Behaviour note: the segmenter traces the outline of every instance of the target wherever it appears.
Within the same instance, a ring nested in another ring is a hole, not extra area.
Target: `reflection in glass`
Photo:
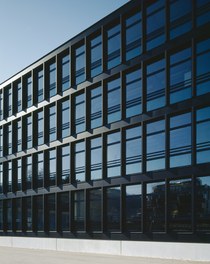
[[[110,187],[112,188],[107,188],[107,213],[106,217],[107,223],[107,230],[110,231],[119,231],[120,229],[120,187]]]
[[[121,59],[120,58],[121,41],[120,36],[121,38],[120,24],[118,24],[107,31],[107,37],[108,41],[107,48],[107,58],[108,56],[107,68],[110,69],[120,64]]]
[[[85,79],[85,45],[83,45],[81,46],[75,50],[75,81],[76,85],[84,81]]]
[[[85,143],[83,140],[82,142],[76,143],[75,146],[75,176],[75,180],[79,182],[81,181],[85,181]]]
[[[23,207],[23,209],[25,212],[25,219],[23,220],[26,220],[26,225],[25,227],[26,231],[31,231],[32,229],[32,206],[31,197],[26,197],[24,201],[25,201],[25,207]]]
[[[147,135],[146,142],[147,164],[146,162],[147,171],[151,171],[155,170],[164,169],[165,167],[165,120],[161,120],[159,121],[158,121],[147,124]]]
[[[27,157],[26,158],[26,165],[25,169],[26,175],[26,187],[27,189],[31,189],[32,187],[32,158],[33,157],[29,156]]]
[[[170,56],[170,103],[174,103],[185,100],[186,99],[191,98],[192,82],[191,77],[192,75],[191,48],[187,48],[174,54]]]
[[[141,203],[142,199],[141,186],[140,184],[135,184],[137,185],[130,185],[126,186],[126,219],[125,217],[126,230],[133,231],[141,231],[141,224],[142,210]]]
[[[120,176],[121,174],[121,136],[120,132],[115,132],[117,133],[114,133],[107,135],[107,177],[113,177]]]
[[[94,89],[91,89],[90,94],[91,92],[91,110],[90,108],[91,114],[91,129],[102,126],[102,90],[101,86],[98,87]]]
[[[43,70],[42,70],[38,72],[37,77],[38,75],[37,79],[38,77],[38,83],[37,81],[38,85],[37,91],[38,97],[38,102],[40,102],[44,100],[44,79]]]
[[[45,211],[46,209],[46,214],[48,221],[48,222],[47,226],[49,231],[55,231],[56,229],[56,219],[55,202],[55,194],[51,194],[46,196],[46,206]]]
[[[10,160],[7,164],[8,168],[8,172],[7,170],[8,173],[7,176],[7,192],[12,192],[12,163]]]
[[[155,183],[150,183],[146,185],[146,228],[148,232],[160,231],[164,231],[165,229],[165,182],[157,182]]]
[[[173,167],[186,166],[191,164],[191,113],[188,113],[176,116],[170,118],[170,167]]]
[[[65,100],[67,101],[62,102],[62,138],[64,138],[70,135],[70,104],[69,100]]]
[[[62,184],[68,183],[69,182],[70,174],[70,147],[68,144],[67,146],[63,146],[61,149],[61,153],[62,163],[61,162],[62,168],[61,176],[62,180]]]
[[[32,77],[30,77],[32,76],[28,77],[26,81],[26,87],[27,85],[26,90],[27,96],[26,94],[27,102],[27,107],[28,109],[31,105],[32,107]]]
[[[129,128],[131,129],[126,129],[126,175],[130,174],[139,173],[142,171],[142,154],[141,156],[142,150],[142,143],[141,134],[142,134],[140,125],[139,127]]]
[[[10,199],[8,200],[5,201],[6,206],[5,204],[6,210],[6,230],[9,231],[7,230],[12,230],[12,200]]]
[[[18,83],[16,88],[17,90],[17,112],[20,112],[22,109],[22,86],[21,82],[19,83]]]
[[[139,69],[126,74],[126,118],[134,116],[140,114],[142,111],[142,94],[141,69]]]
[[[49,151],[49,185],[52,186],[56,184],[56,149],[53,149]]]
[[[80,231],[84,230],[84,224],[85,212],[84,195],[84,191],[78,191],[74,193],[74,204],[73,202],[74,207],[73,222],[75,231]]]
[[[91,55],[90,53],[91,67],[91,77],[93,77],[101,73],[102,71],[102,39],[101,34],[90,41]]]
[[[70,64],[69,55],[67,55],[62,58],[62,91],[63,91],[67,90],[70,86]]]
[[[36,218],[36,230],[39,231],[43,231],[44,229],[44,211],[43,196],[36,196],[34,197],[35,201],[35,209],[34,207],[35,213],[34,211]]]
[[[17,120],[17,127],[16,125],[17,131],[17,135],[16,133],[17,141],[17,152],[21,151],[22,149],[22,126],[21,122],[22,123],[20,119],[18,122]]]
[[[36,171],[37,187],[39,188],[43,187],[44,181],[44,157],[43,153],[38,153],[36,159],[37,157]]]
[[[196,0],[196,9],[195,7],[196,13],[196,20],[197,18],[196,24],[198,27],[205,24],[206,22],[207,24],[210,20],[210,4],[209,0]]]
[[[4,128],[0,127],[0,157],[4,156],[3,155],[3,129]]]
[[[210,176],[207,176],[203,177],[197,177],[196,180],[196,226],[196,230],[199,231],[210,231]]]
[[[0,193],[4,192],[3,191],[3,165],[1,162],[0,167]]]
[[[147,66],[147,111],[150,111],[161,107],[165,105],[165,85],[166,87],[165,80],[165,59],[161,59],[161,60],[155,62]]]
[[[22,228],[22,207],[21,198],[19,198],[15,200],[15,224],[16,230],[20,231]]]
[[[75,130],[76,134],[77,134],[84,131],[85,129],[85,98],[84,94],[81,94],[75,97]]]
[[[55,95],[56,93],[56,63],[53,63],[49,65],[49,97],[51,97]]]
[[[21,191],[22,187],[22,161],[23,160],[19,159],[17,161],[17,191]]]
[[[56,140],[56,110],[55,106],[51,106],[49,109],[49,142],[51,142],[55,140]]]
[[[41,111],[37,113],[37,120],[38,126],[37,124],[38,134],[38,145],[42,145],[44,142],[44,120],[43,111]]]
[[[179,179],[181,180],[176,180],[170,181],[169,188],[168,210],[169,212],[169,229],[173,231],[191,231],[192,226],[191,222],[192,216],[192,184],[191,179]]]
[[[27,149],[33,148],[32,147],[32,117],[31,115],[27,117],[26,119],[27,129],[26,127],[27,131],[26,131],[27,133]]]
[[[197,163],[201,163],[210,162],[210,107],[207,107],[197,110],[196,114],[196,151],[197,157],[196,159]]]
[[[90,218],[90,230],[93,231],[97,231],[101,230],[101,221],[102,213],[101,200],[101,196],[102,194],[101,189],[93,189],[95,190],[90,190],[89,195],[89,206],[90,214],[89,212]]]
[[[61,231],[69,231],[70,226],[69,217],[69,192],[64,192],[66,193],[61,193],[59,194],[59,198],[60,204],[59,202],[60,217],[59,215],[61,226]]]

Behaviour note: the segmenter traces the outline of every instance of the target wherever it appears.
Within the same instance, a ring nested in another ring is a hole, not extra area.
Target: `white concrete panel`
[[[13,243],[12,241],[13,247],[24,248],[37,249],[52,250],[56,250],[56,239],[54,238],[35,238],[17,237],[13,237]]]
[[[57,242],[57,250],[60,251],[78,252],[83,253],[94,253],[103,254],[120,255],[121,253],[121,243],[120,241],[98,240],[92,240],[74,239],[58,239]]]
[[[12,247],[12,237],[0,237],[0,246],[11,247]]]
[[[122,255],[129,256],[149,257],[158,258],[174,259],[200,261],[210,261],[210,244],[188,243],[179,243],[157,242],[150,242],[126,241],[122,241]]]

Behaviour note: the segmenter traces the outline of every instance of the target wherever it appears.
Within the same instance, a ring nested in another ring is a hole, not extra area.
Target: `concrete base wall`
[[[106,254],[126,256],[147,257],[169,259],[187,260],[200,261],[206,261],[210,262],[210,244],[194,243],[179,243],[157,242],[131,241],[96,240],[70,239],[42,238],[11,237],[0,237],[0,246],[35,249],[50,250],[65,251],[69,252],[86,253]]]

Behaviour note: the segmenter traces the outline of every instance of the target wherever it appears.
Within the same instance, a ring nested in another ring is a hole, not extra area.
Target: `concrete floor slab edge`
[[[78,253],[87,253],[104,254],[124,256],[146,257],[168,259],[184,260],[201,261],[205,261],[210,262],[210,244],[198,243],[182,243],[160,242],[129,241],[100,240],[71,239],[53,238],[12,237],[0,237],[0,246],[34,249],[61,251],[71,252]]]

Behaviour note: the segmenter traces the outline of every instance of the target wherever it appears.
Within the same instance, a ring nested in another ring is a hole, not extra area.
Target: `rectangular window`
[[[64,192],[66,193],[60,193],[58,197],[59,201],[59,208],[60,212],[59,216],[61,228],[61,231],[69,231],[70,225],[69,208],[69,192]]]
[[[84,195],[84,191],[76,191],[78,192],[74,192],[74,204],[73,202],[74,208],[74,213],[73,218],[74,230],[76,231],[80,231],[84,230],[84,227],[85,211]]]
[[[149,111],[165,106],[165,92],[166,82],[165,59],[162,59],[147,65],[147,111]]]
[[[34,197],[35,201],[34,201],[35,206],[35,210],[34,214],[36,217],[36,231],[43,231],[44,229],[44,209],[43,196],[36,196]]]
[[[70,146],[68,145],[61,147],[61,153],[62,161],[61,166],[62,164],[62,173],[61,171],[62,184],[64,184],[69,183],[70,177]]]
[[[3,129],[4,128],[0,127],[0,157],[3,157]]]
[[[196,24],[198,27],[207,23],[210,21],[210,4],[209,0],[196,0],[196,8],[195,6],[196,14]]]
[[[158,182],[154,183],[150,183],[146,185],[146,228],[148,232],[164,232],[165,230],[165,182]]]
[[[55,140],[56,140],[56,108],[54,105],[50,107],[49,110],[49,142],[51,142]]]
[[[166,24],[165,15],[165,1],[163,0],[159,0],[154,3],[148,6],[146,10],[147,24],[147,29],[146,27],[147,33],[147,37],[146,41],[147,45],[147,50],[150,50],[164,43],[165,41],[165,22]]]
[[[26,119],[27,129],[27,149],[33,148],[32,147],[32,116],[28,116]]]
[[[110,231],[120,231],[120,196],[121,191],[120,187],[110,187],[112,188],[107,188],[106,197],[107,195],[107,212],[106,216],[107,230]]]
[[[32,88],[33,90],[32,85],[32,77],[30,77],[32,76],[28,77],[26,81],[26,87],[27,85],[26,90],[27,96],[26,94],[27,102],[27,107],[28,109],[31,105],[32,107],[32,93],[33,91]]]
[[[210,92],[210,38],[203,41],[197,43],[196,48],[196,94],[199,95],[201,95]]]
[[[90,229],[92,231],[100,231],[101,229],[102,210],[102,200],[101,202],[102,193],[101,189],[92,189],[94,190],[90,190],[89,195],[89,205]]]
[[[38,140],[38,145],[40,145],[44,144],[44,115],[43,110],[37,113],[37,126],[38,134],[37,132]]]
[[[90,90],[91,96],[90,94],[91,100],[91,105],[90,109],[91,113],[91,129],[102,126],[102,90],[101,86],[98,87]]]
[[[20,112],[22,109],[22,85],[20,81],[15,88],[16,90],[17,88],[17,103],[16,108],[17,112]]]
[[[17,123],[17,135],[16,133],[17,141],[17,152],[20,152],[22,149],[22,124],[21,120],[18,120]]]
[[[50,186],[54,186],[56,183],[56,149],[53,149],[49,151],[49,184]]]
[[[68,89],[69,89],[70,85],[70,63],[69,54],[65,56],[62,59],[62,91],[64,91]]]
[[[84,81],[85,81],[85,45],[83,45],[75,49],[75,83],[76,85]]]
[[[192,219],[192,184],[191,179],[178,179],[180,180],[176,180],[170,181],[169,186],[168,213],[169,211],[169,229],[172,231],[191,231],[192,227],[192,223],[191,225]]]
[[[107,119],[108,123],[112,123],[117,121],[121,119],[121,93],[120,88],[121,90],[120,78],[117,78],[117,79],[110,81],[107,84],[107,109],[108,115]]]
[[[27,198],[23,198],[25,203],[25,207],[23,207],[23,209],[25,213],[25,220],[23,221],[27,221],[24,223],[26,224],[25,229],[26,227],[26,231],[31,231],[32,229],[32,206],[31,197],[25,197]]]
[[[147,160],[146,165],[147,171],[151,171],[163,169],[165,168],[165,120],[162,120],[154,122],[147,124],[146,130],[147,128],[146,148],[146,156]]]
[[[0,95],[0,120],[3,120],[3,93],[1,90]]]
[[[45,206],[47,221],[48,222],[47,225],[48,231],[55,231],[56,229],[56,216],[55,199],[55,194],[49,194],[51,195],[46,195],[46,208]]]
[[[81,94],[75,97],[75,131],[77,135],[79,133],[85,131],[85,98],[84,94]]]
[[[8,117],[12,115],[12,90],[11,86],[10,86],[6,88],[5,87],[4,92],[5,107],[4,109],[5,117]]]
[[[10,160],[7,164],[8,167],[6,168],[8,169],[7,172],[7,192],[12,192],[12,183],[13,185],[12,178],[12,163]]]
[[[85,143],[83,140],[82,142],[76,143],[75,146],[75,180],[78,182],[85,181],[85,162],[86,164],[85,155]]]
[[[204,108],[197,110],[196,115],[196,161],[197,163],[201,163],[210,162],[210,107],[205,107],[207,108]]]
[[[91,55],[90,53],[91,65],[91,77],[93,77],[101,73],[102,71],[102,39],[101,34],[90,41]]]
[[[3,165],[1,162],[0,167],[0,193],[4,192],[3,191]]]
[[[91,176],[91,180],[102,179],[102,138],[100,137],[96,137],[98,138],[91,139],[90,142],[90,153],[91,159],[90,157],[91,165],[90,167],[91,171],[90,172]]]
[[[191,48],[187,48],[174,54],[170,56],[170,103],[174,103],[185,100],[186,99],[191,98],[192,90],[192,63],[191,58],[192,54],[191,52]]]
[[[118,24],[107,31],[107,41],[108,39],[107,48],[107,56],[108,60],[107,64],[107,68],[110,69],[120,64],[121,60],[120,54],[121,46],[121,31],[120,24]]]
[[[55,62],[51,64],[50,64],[48,69],[49,71],[49,97],[54,97],[52,96],[56,95],[56,64]]]
[[[17,161],[17,191],[21,191],[22,189],[22,161],[23,160],[19,159]]]
[[[42,188],[44,185],[44,157],[43,153],[38,153],[36,157],[37,161],[36,159],[37,164],[36,169],[36,182],[37,188]]]
[[[117,133],[108,134],[107,137],[107,176],[108,178],[111,177],[121,176],[121,133],[119,132],[115,132]]]
[[[125,224],[126,230],[131,231],[135,231],[140,232],[142,228],[141,227],[142,218],[141,220],[142,212],[142,207],[141,205],[142,201],[142,197],[141,184],[136,184],[134,185],[130,185],[126,186],[125,208],[125,214],[126,212],[125,219]]]
[[[10,199],[5,201],[6,215],[6,229],[7,231],[11,231],[12,229],[12,219],[13,221],[12,216],[12,200]]]
[[[14,209],[15,213],[15,228],[17,231],[21,231],[22,229],[22,205],[21,198],[17,198],[19,199],[15,199],[15,211]]]
[[[62,102],[62,138],[64,138],[70,135],[70,101],[68,100]]]
[[[170,38],[173,39],[177,37],[186,33],[191,30],[192,26],[192,1],[190,0],[185,0],[184,4],[183,5],[183,0],[170,0]]]
[[[138,115],[142,113],[142,82],[141,77],[142,79],[141,70],[142,69],[137,69],[139,70],[136,70],[126,74],[126,118],[132,117],[133,116]]]
[[[175,116],[170,118],[170,167],[173,167],[186,166],[191,164],[191,113],[186,113],[181,115]]]
[[[7,150],[7,153],[5,154],[10,155],[12,154],[12,125],[10,124],[6,126],[5,125],[6,131],[5,135],[7,140],[6,139],[6,144],[5,146]]]
[[[139,125],[138,127],[130,128],[131,129],[126,129],[126,175],[128,175],[142,172],[142,133],[141,128]]]
[[[38,84],[37,91],[37,99],[38,103],[44,100],[44,75],[43,70],[40,70],[37,75],[37,86]]]
[[[126,19],[125,23],[126,25],[126,61],[127,61],[141,54],[141,43],[142,31],[141,27],[142,25],[142,21],[141,12],[138,12]]]
[[[27,189],[31,189],[32,187],[32,158],[33,157],[29,156],[27,157],[26,158],[26,164],[25,168],[26,174],[26,187]]]
[[[196,230],[199,231],[210,231],[210,212],[209,208],[210,202],[210,176],[207,176],[203,177],[197,177],[196,180],[196,196],[195,194],[196,200],[196,225]]]

